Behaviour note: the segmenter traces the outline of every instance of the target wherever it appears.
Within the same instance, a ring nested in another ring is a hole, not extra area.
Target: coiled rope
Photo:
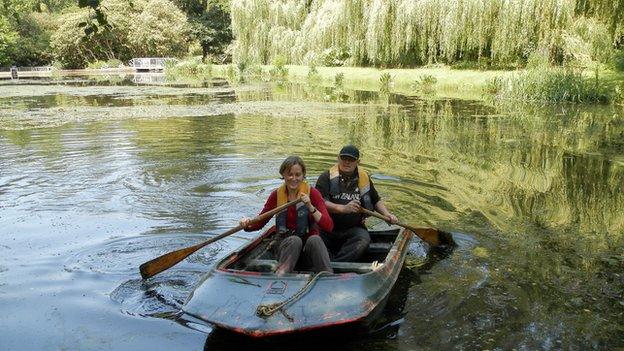
[[[256,315],[262,318],[267,318],[271,316],[276,312],[281,310],[288,319],[292,320],[292,318],[285,313],[284,308],[288,305],[298,300],[308,292],[321,275],[326,274],[332,274],[326,271],[322,271],[317,273],[298,291],[290,297],[283,301],[270,304],[262,304],[258,306],[256,311]]]

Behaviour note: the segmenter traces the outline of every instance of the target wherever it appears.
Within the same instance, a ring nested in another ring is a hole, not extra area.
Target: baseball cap
[[[351,157],[355,159],[359,159],[360,155],[358,148],[353,145],[345,145],[340,151],[339,156],[347,156]]]

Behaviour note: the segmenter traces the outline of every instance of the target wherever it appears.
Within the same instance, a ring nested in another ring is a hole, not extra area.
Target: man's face
[[[339,170],[344,173],[349,174],[353,173],[358,164],[358,160],[349,156],[342,155],[344,156],[338,156],[338,162]]]

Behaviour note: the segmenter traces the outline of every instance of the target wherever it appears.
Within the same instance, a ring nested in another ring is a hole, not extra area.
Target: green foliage
[[[51,64],[53,57],[50,48],[50,39],[51,35],[56,29],[56,23],[49,13],[44,13],[32,12],[25,15],[21,16],[17,29],[19,34],[19,37],[12,51],[12,55],[14,63],[21,66],[37,66]]]
[[[562,36],[564,44],[563,49],[566,60],[578,66],[587,67],[595,61],[605,63],[609,61],[613,50],[612,39],[606,25],[592,18],[579,17],[575,20],[570,29]]]
[[[582,16],[595,18],[606,25],[614,41],[619,41],[621,45],[624,40],[624,0],[576,0],[575,2],[577,14]]]
[[[612,98],[612,99],[614,103],[620,105],[624,105],[624,82],[621,82],[615,86],[614,91]]]
[[[226,69],[225,72],[225,74],[228,80],[229,81],[231,82],[235,80],[237,75],[236,72],[236,66],[232,64],[228,64]]]
[[[130,2],[122,0],[104,0],[101,5],[107,9],[107,17],[110,27],[87,36],[79,25],[89,15],[89,11],[82,9],[66,13],[58,18],[59,29],[51,36],[51,45],[54,58],[66,67],[73,68],[83,67],[89,62],[114,59],[126,61],[133,57],[150,57],[183,55],[187,50],[187,41],[182,39],[186,37],[188,26],[185,15],[168,0],[134,0]]]
[[[286,63],[286,58],[282,55],[277,55],[274,60],[273,62],[273,66],[270,70],[269,72],[271,76],[275,79],[283,80],[287,78],[288,76],[288,69],[285,67]]]
[[[130,26],[131,35],[129,37],[129,43],[133,50],[134,55],[141,57],[155,56],[159,57],[180,56],[187,52],[188,44],[186,40],[180,40],[188,36],[189,26],[185,14],[176,7],[173,3],[168,0],[149,0],[145,5],[142,11],[138,14],[136,20]]]
[[[92,69],[102,69],[115,68],[124,67],[123,62],[117,59],[110,59],[112,60],[105,61],[97,60],[99,61],[92,62],[87,65],[87,68]]]
[[[38,10],[40,1],[38,0],[0,0],[0,17],[4,17],[6,19],[11,19],[19,22],[22,16],[32,12]]]
[[[385,72],[387,73],[382,73],[379,80],[380,84],[380,93],[385,94],[386,94],[390,93],[392,85],[393,85],[393,78],[390,74],[390,73]]]
[[[332,47],[327,49],[320,53],[317,60],[324,66],[332,67],[336,67],[343,66],[347,64],[350,56],[347,50],[343,48],[338,48]]]
[[[171,61],[167,63],[165,72],[168,78],[208,78],[212,76],[213,70],[212,63],[203,63],[201,56],[198,56],[185,61],[175,62]]]
[[[335,75],[334,83],[334,87],[339,90],[342,90],[344,87],[344,73],[340,72]]]
[[[443,62],[451,64],[457,61],[479,62],[480,66],[508,67],[524,63],[532,52],[540,50],[547,52],[550,61],[562,62],[563,56],[576,57],[586,54],[603,63],[608,51],[603,49],[622,39],[622,17],[612,13],[624,13],[624,0],[599,0],[582,8],[578,6],[580,0],[551,1],[547,0],[513,1],[504,0],[424,1],[402,0],[369,0],[347,1],[324,0],[312,1],[303,0],[283,1],[249,0],[232,0],[232,30],[236,38],[234,58],[265,64],[278,55],[289,57],[289,63],[304,64],[314,61],[320,65],[333,66],[345,65],[410,66]]]
[[[544,50],[538,50],[532,52],[529,56],[527,60],[526,69],[535,69],[547,67],[551,67],[551,62],[547,52]]]
[[[111,25],[108,21],[107,16],[103,9],[103,3],[106,0],[78,0],[78,6],[83,9],[85,9],[89,12],[89,16],[83,21],[78,24],[79,27],[83,28],[85,36],[90,36],[99,32],[110,29]]]
[[[624,49],[620,49],[613,54],[611,62],[614,69],[621,72],[624,71]]]
[[[247,69],[251,66],[250,62],[245,60],[242,60],[238,62],[236,66],[238,75],[241,76],[245,75]]]
[[[487,80],[483,90],[484,93],[489,96],[496,96],[500,93],[503,88],[504,81],[500,76],[496,76],[492,78]]]
[[[0,65],[9,65],[13,64],[12,59],[11,53],[18,39],[18,34],[12,27],[8,21],[4,18],[0,16]]]
[[[202,7],[202,12],[189,16],[191,28],[191,37],[201,45],[203,59],[206,60],[209,56],[213,56],[213,60],[222,62],[228,58],[223,56],[225,49],[232,41],[231,21],[229,13],[229,8],[223,4],[214,4],[210,3],[205,11]],[[223,55],[219,60],[215,57],[219,55]]]
[[[561,102],[590,103],[602,103],[612,101],[612,93],[606,85],[601,84],[597,76],[592,79],[588,79],[584,77],[581,70],[570,68],[544,67],[529,70],[515,75],[506,80],[495,82],[495,87],[491,85],[491,91],[497,91],[497,99],[504,100],[527,101],[536,101],[557,103]]]
[[[313,83],[318,83],[321,79],[321,77],[315,64],[311,63],[313,64],[310,64],[307,75],[307,80]]]
[[[55,60],[61,63],[66,68],[81,68],[86,66],[88,62],[118,58],[125,60],[130,59],[131,53],[127,44],[130,22],[134,19],[133,9],[122,0],[105,2],[109,10],[109,20],[112,25],[111,29],[103,31],[90,35],[86,35],[82,28],[77,25],[89,17],[89,11],[85,9],[79,9],[63,14],[57,18],[58,28],[52,35],[50,39],[51,50]]]
[[[419,91],[424,94],[431,94],[435,93],[436,86],[437,82],[437,78],[432,75],[424,74],[419,77],[412,85],[412,89]]]

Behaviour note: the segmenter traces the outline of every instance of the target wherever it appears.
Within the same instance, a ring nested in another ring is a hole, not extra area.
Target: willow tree
[[[335,51],[348,53],[350,64],[361,65],[397,66],[466,60],[476,61],[483,60],[498,64],[508,64],[526,60],[531,53],[538,49],[549,54],[554,59],[563,54],[564,36],[573,25],[577,16],[592,16],[604,10],[594,9],[580,12],[577,0],[454,0],[450,1],[436,0],[274,0],[232,0],[232,26],[236,41],[235,59],[267,63],[277,55],[284,55],[292,63],[305,64],[322,61],[325,56]],[[613,15],[618,24],[622,20]],[[613,29],[611,35],[618,33]]]
[[[604,22],[608,25],[610,31],[613,35],[613,40],[616,45],[624,45],[624,0],[577,0],[576,9],[577,14],[589,17],[595,17]]]

